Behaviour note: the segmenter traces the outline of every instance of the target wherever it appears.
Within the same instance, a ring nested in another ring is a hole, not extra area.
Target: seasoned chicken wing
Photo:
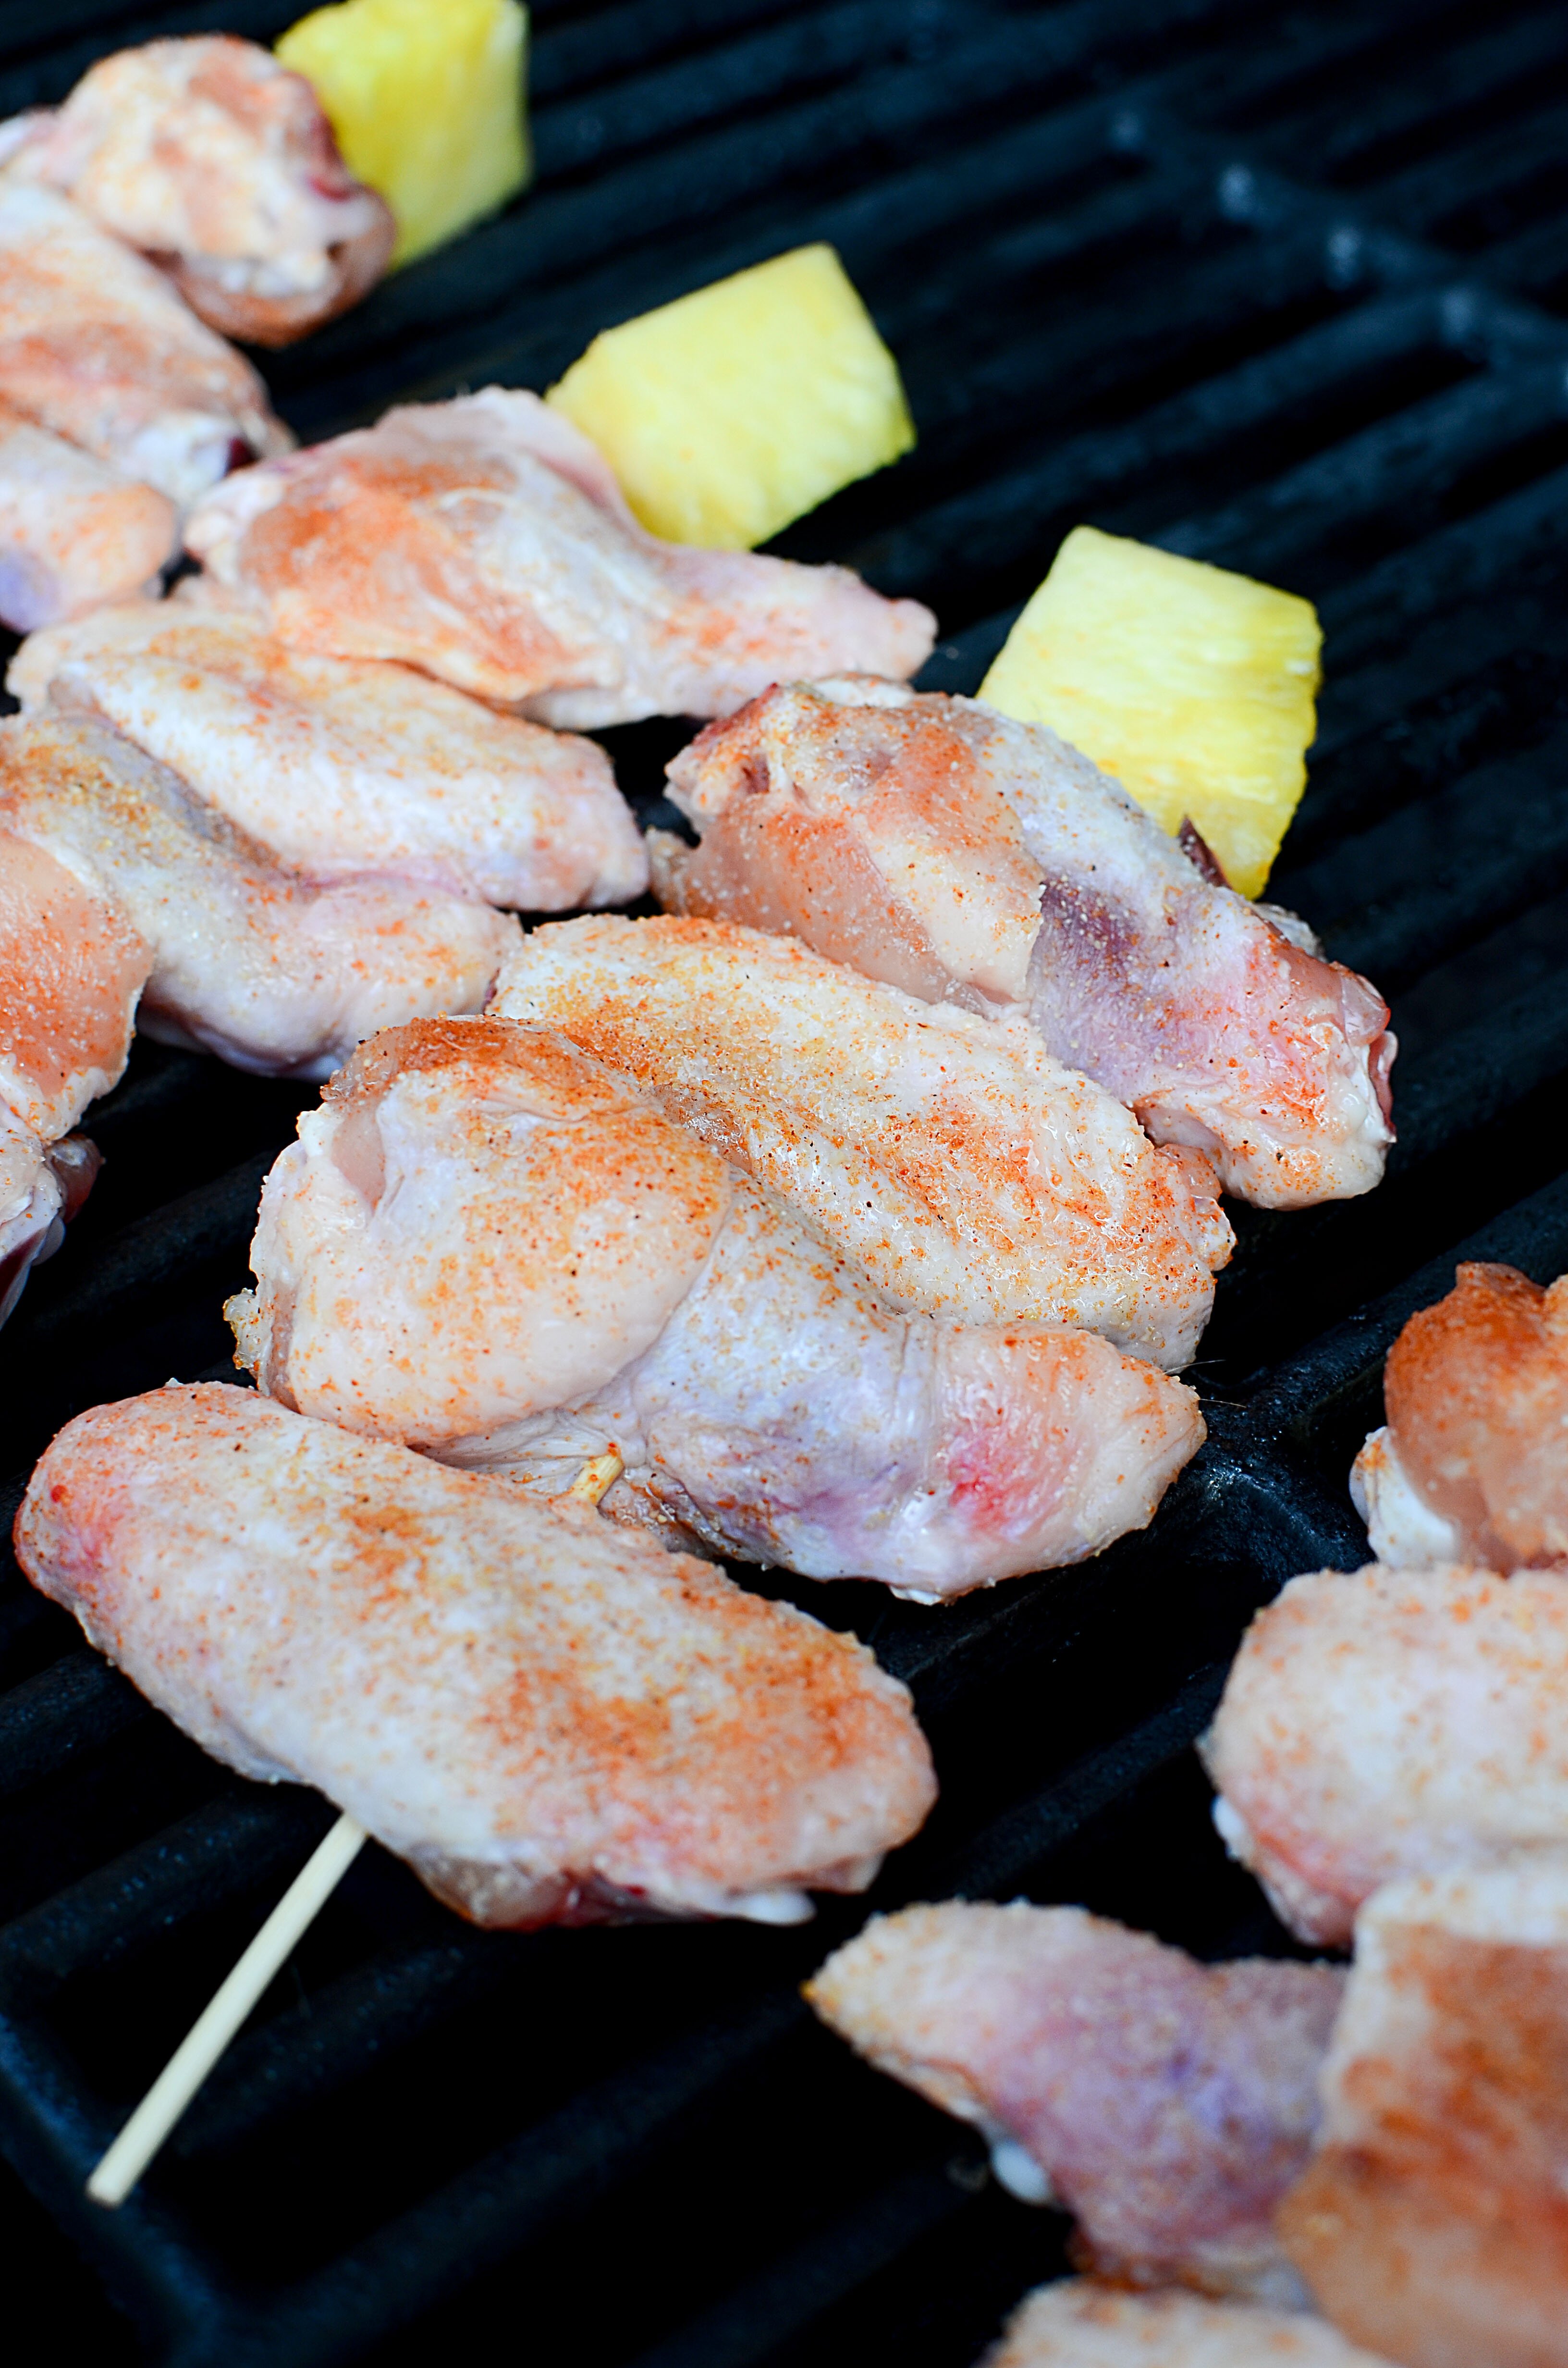
[[[1038,2288],[1015,2313],[999,2344],[984,2355],[982,2368],[1388,2368],[1378,2357],[1348,2342],[1335,2329],[1316,2317],[1236,2300],[1217,2301],[1177,2290],[1139,2295],[1082,2278]]]
[[[1350,1486],[1380,1561],[1397,1566],[1454,1561],[1483,1562],[1504,1569],[1568,1563],[1568,1275],[1544,1289],[1506,1265],[1469,1263],[1457,1267],[1455,1289],[1442,1301],[1411,1316],[1388,1355],[1383,1380],[1388,1425],[1369,1436],[1354,1466]]]
[[[31,1580],[74,1611],[93,1642],[206,1748],[247,1776],[313,1782],[413,1866],[436,1894],[479,1923],[517,1927],[653,1912],[791,1921],[810,1913],[805,1887],[857,1891],[926,1817],[937,1788],[905,1689],[881,1673],[868,1650],[796,1611],[750,1596],[717,1571],[602,1522],[588,1508],[542,1505],[512,1489],[301,1417],[234,1386],[170,1387],[78,1416],[57,1438],[36,1470],[17,1522],[17,1553]]]
[[[783,939],[716,921],[580,921],[532,932],[501,975],[493,1009],[563,1033],[613,1067],[633,1076],[660,1108],[795,1207],[896,1304],[972,1323],[1021,1318],[1086,1326],[1171,1370],[1190,1360],[1212,1301],[1212,1270],[1228,1258],[1233,1236],[1217,1203],[1217,1183],[1200,1155],[1154,1149],[1122,1104],[1054,1061],[1023,1023],[1007,1028],[917,1000]]]
[[[77,617],[104,602],[123,600],[149,587],[178,547],[178,513],[166,495],[0,405],[0,622],[21,633]]]
[[[194,796],[179,778],[99,721],[45,716],[0,723],[0,829],[28,850],[16,876],[15,966],[0,986],[0,1011],[11,1034],[0,1052],[22,1084],[7,1094],[13,1109],[46,1138],[63,1132],[122,1068],[140,989],[140,1023],[152,1034],[215,1051],[239,1066],[273,1074],[324,1075],[376,1027],[424,1011],[478,1008],[518,932],[517,921],[486,906],[383,878],[315,884],[285,869]],[[28,916],[41,916],[37,941],[27,940]]]
[[[382,871],[515,908],[541,911],[630,900],[648,884],[644,844],[605,754],[592,742],[512,718],[404,666],[308,655],[275,641],[254,616],[179,600],[127,603],[71,626],[32,635],[13,663],[7,683],[29,712],[47,700],[54,709],[99,715],[177,773],[199,795],[296,869],[317,880]]]
[[[1301,923],[1217,885],[1118,785],[1043,726],[1017,723],[977,703],[873,681],[833,680],[778,689],[697,739],[669,768],[673,797],[702,834],[696,852],[661,834],[653,849],[657,889],[668,907],[795,935],[823,953],[925,998],[1028,1017],[1055,1057],[1094,1078],[1135,1111],[1155,1140],[1203,1149],[1230,1190],[1261,1205],[1290,1208],[1363,1193],[1380,1181],[1390,1141],[1387,1008],[1366,981],[1309,950]]]
[[[748,552],[696,550],[655,539],[634,519],[605,460],[576,428],[530,393],[493,388],[449,403],[392,409],[380,424],[248,472],[204,502],[187,526],[187,544],[221,586],[256,606],[283,640],[312,652],[397,659],[553,725],[585,729],[655,714],[724,715],[781,677],[852,666],[900,677],[915,671],[931,651],[935,620],[915,602],[884,600],[843,568],[805,566]]]
[[[1562,2368],[1568,2346],[1568,1850],[1521,1851],[1491,1865],[1413,1876],[1377,1892],[1357,1917],[1355,1961],[1323,2078],[1324,2119],[1317,2153],[1279,2212],[1281,2238],[1326,2314],[1348,2336],[1412,2368]]]
[[[1343,1975],[1334,1968],[1252,1959],[1206,1967],[1176,1949],[1079,1909],[950,1901],[878,1918],[826,1962],[805,1993],[818,2014],[875,2065],[986,2134],[1001,2180],[1030,2202],[1056,2202],[1078,2219],[1080,2246],[1098,2271],[1143,2285],[1172,2278],[1214,2290],[1300,2295],[1272,2233],[1273,2208],[1304,2164],[1318,2114],[1316,2078],[1341,1995]]]
[[[1248,1629],[1201,1752],[1220,1793],[1215,1820],[1231,1850],[1258,1875],[1278,1912],[1304,1940],[1342,1944],[1349,1940],[1355,1909],[1382,1882],[1568,1833],[1568,1577],[1551,1573],[1495,1574],[1454,1566],[1396,1572],[1373,1566],[1354,1574],[1323,1572],[1293,1579]]]
[[[54,191],[0,176],[0,397],[9,408],[158,489],[181,507],[193,503],[240,461],[286,452],[292,440],[270,410],[261,381],[241,356],[195,317],[164,276]]]
[[[382,199],[350,176],[312,85],[254,43],[223,35],[154,40],[97,61],[58,110],[40,110],[0,128],[0,148],[12,176],[66,193],[103,228],[161,263],[195,312],[224,335],[268,346],[285,345],[359,300],[384,272],[395,240],[395,222]]]
[[[230,1304],[244,1361],[268,1393],[305,1411],[556,1492],[583,1459],[614,1446],[629,1468],[604,1508],[812,1577],[872,1577],[927,1601],[1017,1573],[1080,1559],[1151,1518],[1162,1492],[1204,1435],[1193,1394],[1091,1334],[1019,1325],[957,1329],[896,1310],[752,1183],[647,1103],[634,1087],[551,1032],[486,1019],[425,1023],[389,1032],[360,1051],[267,1178],[252,1256],[258,1289]]]

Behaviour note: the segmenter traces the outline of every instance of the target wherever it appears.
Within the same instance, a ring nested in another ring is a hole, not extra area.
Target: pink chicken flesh
[[[197,500],[237,462],[287,451],[292,440],[270,410],[262,382],[245,360],[193,314],[164,276],[55,191],[0,175],[0,398],[10,409],[158,490],[182,508]]]
[[[289,864],[315,880],[381,872],[517,909],[541,911],[630,900],[648,884],[645,847],[606,756],[593,742],[520,721],[402,666],[308,655],[275,642],[251,616],[181,600],[130,602],[27,641],[6,679],[25,707],[98,715],[176,772],[203,799]]]
[[[114,1083],[125,1063],[134,1015],[151,1034],[214,1051],[239,1066],[268,1074],[324,1075],[372,1030],[419,1012],[478,1008],[519,933],[516,920],[484,906],[382,878],[315,884],[287,870],[201,803],[176,775],[105,724],[87,719],[40,717],[0,723],[0,830],[11,849],[0,906],[0,1008],[10,1043],[0,1042],[0,1084],[14,1111],[47,1139],[65,1132],[93,1098]]]
[[[13,176],[63,192],[109,233],[162,264],[194,311],[226,336],[268,346],[285,345],[358,301],[386,270],[396,228],[385,202],[349,176],[312,85],[254,43],[224,35],[153,40],[97,62],[58,110],[39,110],[0,128],[0,150]]]
[[[659,1107],[792,1206],[896,1304],[973,1324],[1018,1319],[1085,1326],[1169,1369],[1189,1361],[1213,1300],[1212,1274],[1233,1246],[1211,1171],[1199,1155],[1154,1149],[1120,1103],[1053,1061],[1022,1022],[1008,1029],[905,996],[786,939],[714,921],[668,919],[578,921],[530,933],[502,975],[492,1010],[560,1031],[638,1083]]]
[[[1504,1569],[1568,1565],[1568,1276],[1543,1289],[1511,1266],[1475,1263],[1460,1265],[1453,1292],[1409,1319],[1389,1354],[1383,1377],[1388,1425],[1369,1436],[1353,1469],[1351,1486],[1380,1561],[1398,1566],[1472,1560]]]
[[[1209,1155],[1227,1189],[1262,1206],[1291,1208],[1366,1192],[1380,1180],[1391,1139],[1387,1072],[1394,1052],[1385,1005],[1366,981],[1306,948],[1301,924],[1217,884],[1118,785],[1044,727],[1015,722],[974,701],[852,678],[778,688],[699,737],[668,768],[673,797],[702,836],[695,852],[665,833],[654,841],[655,886],[667,907],[794,935],[822,952],[923,998],[1028,1018],[1056,1058],[1092,1077],[1133,1110],[1157,1142],[1188,1145]]]
[[[1176,2280],[1216,2290],[1300,2296],[1272,2233],[1273,2208],[1303,2166],[1318,2114],[1316,2081],[1344,1981],[1335,1968],[1256,1960],[1208,1966],[1143,1934],[1074,1908],[952,1901],[877,1918],[824,1964],[806,1991],[818,2014],[876,2066],[985,2133],[1001,2179],[1030,2202],[1055,2202],[1078,2220],[1078,2244],[1098,2271],[1138,2285]]]
[[[73,1611],[91,1640],[202,1746],[248,1777],[312,1782],[410,1863],[436,1894],[481,1924],[526,1926],[653,1912],[792,1921],[810,1912],[805,1887],[856,1891],[922,1822],[936,1793],[929,1757],[903,1687],[881,1673],[869,1651],[793,1609],[751,1597],[710,1567],[617,1530],[585,1507],[556,1506],[297,1415],[234,1386],[169,1387],[82,1415],[57,1438],[37,1468],[17,1521],[17,1555],[32,1582]]]
[[[1568,1850],[1521,1851],[1487,1866],[1410,1877],[1377,1892],[1357,1917],[1355,1960],[1323,2079],[1324,2116],[1318,2150],[1279,2213],[1280,2236],[1323,2310],[1348,2336],[1409,2368],[1563,2368],[1568,2351]]]
[[[1152,1516],[1162,1492],[1204,1435],[1191,1392],[1091,1335],[1022,1325],[957,1329],[896,1310],[748,1179],[561,1036],[503,1020],[416,1023],[363,1047],[267,1177],[252,1257],[258,1288],[230,1304],[244,1361],[267,1393],[301,1410],[556,1493],[582,1460],[614,1446],[628,1466],[604,1509],[812,1577],[872,1577],[924,1601],[1092,1554]]]
[[[187,523],[187,543],[221,589],[254,606],[283,640],[313,653],[397,659],[552,725],[585,729],[656,714],[723,715],[784,676],[851,666],[903,677],[921,666],[934,643],[934,620],[915,602],[883,600],[846,570],[670,544],[648,534],[633,518],[606,461],[581,432],[530,393],[493,388],[449,403],[392,409],[378,425],[242,474],[206,501]]]
[[[1507,1578],[1467,1567],[1392,1571],[1374,1566],[1354,1574],[1323,1572],[1293,1579],[1248,1629],[1202,1753],[1220,1794],[1215,1819],[1231,1850],[1258,1875],[1280,1916],[1303,1940],[1344,1945],[1349,1940],[1356,1908],[1383,1882],[1568,1833],[1568,1576],[1524,1571]]]
[[[0,406],[0,622],[21,633],[76,617],[107,601],[125,600],[153,585],[179,545],[176,507],[165,495]]]
[[[1178,2290],[1137,2294],[1084,2279],[1064,2280],[1035,2291],[1013,2316],[1000,2343],[985,2354],[980,2368],[1388,2368],[1386,2364],[1316,2317],[1233,2299],[1219,2301]]]

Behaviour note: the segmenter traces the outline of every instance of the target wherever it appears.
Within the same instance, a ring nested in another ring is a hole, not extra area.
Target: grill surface
[[[872,1905],[951,1894],[1080,1900],[1210,1955],[1291,1946],[1213,1837],[1193,1753],[1244,1620],[1293,1571],[1365,1556],[1344,1474],[1378,1408],[1381,1356],[1407,1313],[1448,1289],[1456,1254],[1509,1258],[1543,1281],[1568,1266],[1568,1182],[1552,1121],[1568,1063],[1568,27],[1556,6],[1392,0],[1261,11],[1241,0],[1069,0],[1069,6],[546,0],[535,8],[536,192],[267,369],[280,408],[304,438],[336,432],[396,397],[553,378],[598,327],[810,237],[834,240],[902,361],[922,438],[917,454],[791,529],[778,549],[856,564],[882,589],[930,600],[948,633],[926,683],[971,691],[1067,527],[1084,518],[1282,582],[1321,604],[1328,672],[1310,788],[1272,889],[1395,998],[1399,1143],[1385,1187],[1369,1201],[1284,1218],[1244,1210],[1199,1368],[1211,1438],[1148,1532],[1089,1565],[926,1612],[853,1586],[798,1588],[810,1610],[858,1631],[915,1690],[945,1785],[929,1831],[889,1865]],[[47,2296],[52,2343],[202,2368],[420,2362],[472,2340],[570,2347],[591,2368],[745,2368],[895,2355],[910,2368],[965,2368],[1025,2287],[1062,2267],[1063,2223],[1002,2194],[962,2129],[863,2068],[811,2021],[795,1986],[866,1909],[832,1906],[803,1933],[716,1926],[495,1937],[461,1927],[392,1860],[367,1852],[136,2195],[114,2216],[82,2201],[85,2170],[330,1816],[313,1795],[241,1784],[171,1729],[6,1567],[0,1601],[0,2203],[12,2303]],[[92,1202],[0,1341],[13,1488],[58,1423],[86,1404],[222,1365],[221,1297],[242,1281],[257,1188],[301,1095],[146,1044],[89,1124],[108,1162]],[[269,40],[295,11],[254,1],[150,13],[85,0],[0,4],[0,112],[62,95],[92,57],[125,40],[217,25]],[[604,735],[645,815],[680,729],[651,724]]]

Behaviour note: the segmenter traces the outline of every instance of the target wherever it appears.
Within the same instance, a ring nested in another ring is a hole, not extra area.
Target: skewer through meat
[[[1520,1572],[1509,1578],[1463,1567],[1391,1571],[1374,1566],[1351,1575],[1325,1571],[1293,1579],[1247,1630],[1202,1753],[1220,1794],[1215,1819],[1231,1850],[1257,1874],[1280,1917],[1304,1940],[1347,1943],[1356,1909],[1381,1883],[1568,1833],[1568,1575]]]
[[[554,1034],[505,1020],[420,1022],[376,1039],[334,1081],[266,1182],[253,1258],[258,1288],[230,1304],[244,1361],[268,1393],[305,1411],[555,1491],[585,1459],[614,1446],[628,1468],[604,1509],[812,1577],[874,1577],[921,1600],[939,1600],[1017,1573],[1079,1560],[1144,1522],[1204,1433],[1192,1393],[1090,1334],[1024,1325],[954,1328],[897,1310],[746,1178],[657,1112],[634,1087]]]
[[[915,672],[932,649],[935,620],[915,602],[883,600],[846,570],[665,543],[634,519],[609,467],[588,438],[531,393],[494,388],[451,402],[391,409],[378,425],[248,472],[202,503],[187,526],[187,543],[220,589],[255,608],[282,640],[310,652],[400,660],[551,724],[581,730],[655,714],[724,715],[781,677],[853,666],[900,677]]]
[[[68,195],[105,230],[162,265],[197,314],[227,336],[269,346],[287,344],[358,301],[384,272],[396,237],[392,216],[381,199],[350,176],[311,85],[256,44],[225,35],[153,40],[97,61],[58,109],[40,109],[0,127],[0,155],[11,176]]]
[[[1454,1291],[1408,1321],[1390,1352],[1383,1375],[1388,1424],[1369,1436],[1354,1466],[1350,1487],[1380,1561],[1397,1566],[1471,1560],[1506,1569],[1568,1564],[1568,1276],[1543,1289],[1512,1267],[1474,1263],[1458,1267]]]
[[[28,641],[7,677],[28,712],[42,709],[99,716],[178,775],[199,796],[291,867],[316,880],[384,873],[518,910],[545,911],[629,900],[647,886],[646,850],[607,757],[593,742],[522,722],[403,666],[309,655],[273,640],[254,616],[181,599],[126,603]]]
[[[818,2014],[875,2065],[986,2134],[999,2179],[1031,2203],[1056,2202],[1078,2220],[1078,2247],[1100,2272],[1135,2284],[1180,2282],[1299,2301],[1301,2290],[1272,2234],[1273,2209],[1303,2166],[1318,2114],[1316,2081],[1345,1979],[1337,1969],[1255,1959],[1205,1967],[1179,1950],[1077,1908],[950,1902],[878,1918],[825,1963],[806,1991]]]
[[[948,998],[985,1013],[1026,1015],[1057,1059],[1094,1078],[1134,1111],[1156,1141],[1194,1146],[1210,1156],[1227,1189],[1263,1206],[1291,1208],[1366,1192],[1380,1180],[1392,1137],[1386,1073],[1395,1050],[1383,1001],[1364,979],[1321,958],[1300,922],[1216,884],[1118,785],[1044,727],[1017,723],[979,703],[867,680],[827,680],[775,689],[698,738],[668,768],[673,798],[702,834],[697,851],[663,834],[653,847],[657,888],[667,907],[794,935],[821,952],[933,1002]]]
[[[1171,1370],[1189,1361],[1213,1300],[1212,1274],[1233,1245],[1211,1171],[1199,1154],[1154,1149],[1121,1104],[1051,1059],[1022,1022],[1007,1029],[901,994],[785,939],[713,921],[605,919],[566,923],[529,934],[502,973],[492,1010],[562,1032],[638,1083],[659,1107],[796,1209],[897,1305],[969,1323],[1027,1320],[1085,1326]]]
[[[714,1569],[604,1524],[590,1509],[536,1502],[517,1491],[298,1415],[235,1387],[176,1385],[77,1417],[40,1462],[17,1521],[17,1552],[33,1582],[74,1611],[93,1642],[205,1748],[248,1777],[312,1782],[412,1865],[435,1894],[479,1923],[514,1927],[659,1913],[791,1921],[810,1913],[807,1888],[858,1891],[923,1820],[936,1793],[929,1758],[903,1687],[881,1673],[869,1651],[790,1607],[751,1597]]]

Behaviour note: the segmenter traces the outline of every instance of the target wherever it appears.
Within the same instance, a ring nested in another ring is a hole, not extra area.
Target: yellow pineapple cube
[[[276,44],[280,61],[312,83],[351,173],[386,199],[399,227],[392,264],[405,263],[431,250],[494,210],[528,183],[532,170],[524,108],[528,17],[518,0],[342,0],[301,18]]]
[[[1173,835],[1189,816],[1234,887],[1249,896],[1259,895],[1306,781],[1305,751],[1314,736],[1321,632],[1312,603],[1244,576],[1085,526],[1070,533],[981,687],[981,699],[1013,717],[1047,723],[1110,774]]]
[[[669,540],[712,548],[750,549],[848,484],[899,458],[916,440],[898,370],[833,247],[814,244],[782,255],[601,334],[545,398],[595,441],[614,470],[635,513],[649,529]]]

